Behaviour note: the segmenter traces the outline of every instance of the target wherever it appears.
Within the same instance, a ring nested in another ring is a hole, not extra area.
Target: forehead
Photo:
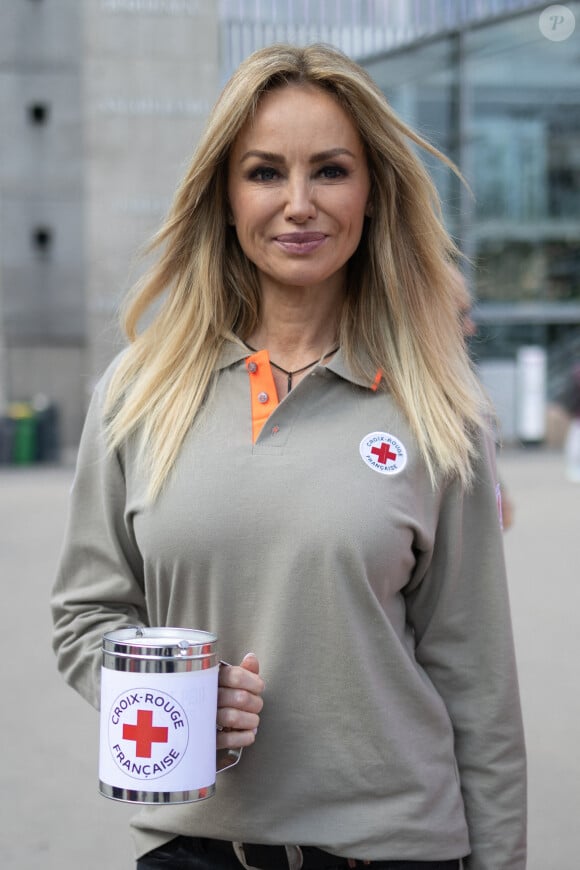
[[[259,148],[258,140],[267,138],[286,145],[299,140],[306,144],[310,143],[318,148],[334,147],[339,140],[362,148],[362,140],[354,120],[331,93],[325,89],[308,83],[302,84],[291,83],[266,92],[261,97],[254,116],[248,119],[238,134],[234,142],[233,151],[251,142]]]

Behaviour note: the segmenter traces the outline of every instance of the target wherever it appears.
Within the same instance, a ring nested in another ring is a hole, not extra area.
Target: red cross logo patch
[[[371,469],[379,473],[389,475],[397,474],[402,471],[407,462],[407,452],[401,441],[391,434],[383,432],[373,432],[365,436],[360,443],[359,450],[362,459]]]
[[[152,752],[152,747],[154,743],[168,743],[168,727],[164,726],[153,726],[153,711],[149,710],[137,709],[137,722],[133,725],[125,723],[122,730],[123,739],[135,742],[135,753],[137,757],[144,758],[151,758]]]
[[[174,697],[157,689],[137,688],[125,692],[114,700],[108,716],[108,737],[110,750],[117,765],[126,775],[139,780],[151,780],[161,777],[179,764],[187,747],[189,736],[189,728],[186,715],[182,707]]]

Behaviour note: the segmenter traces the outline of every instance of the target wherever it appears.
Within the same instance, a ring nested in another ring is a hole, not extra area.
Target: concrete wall
[[[79,340],[84,334],[82,207],[82,149],[79,76],[80,26],[79,6],[70,0],[48,3],[8,1],[0,10],[0,115],[2,122],[0,137],[0,246],[2,267],[5,338],[13,344],[32,341]]]
[[[36,394],[45,393],[60,407],[63,435],[69,442],[77,438],[80,426],[78,400],[82,350],[86,334],[84,276],[83,209],[83,161],[80,92],[82,5],[72,0],[53,0],[49,3],[8,0],[0,6],[0,165],[0,276],[2,296],[1,357],[3,364],[1,393],[8,400],[32,399]]]
[[[84,24],[85,49],[83,107],[85,112],[87,283],[89,315],[89,359],[92,372],[100,372],[120,345],[115,324],[115,311],[126,290],[144,269],[138,257],[140,250],[159,226],[217,94],[219,78],[219,55],[218,3],[197,0],[87,0]]]
[[[5,0],[0,5],[0,312],[0,399],[25,400],[42,391],[59,404],[63,444],[76,445],[92,385],[123,343],[117,324],[117,304],[144,267],[137,254],[160,224],[220,86],[218,0]]]

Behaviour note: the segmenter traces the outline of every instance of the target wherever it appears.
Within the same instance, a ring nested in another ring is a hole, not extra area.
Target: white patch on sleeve
[[[501,484],[497,482],[496,487],[496,501],[499,521],[500,527],[503,531],[504,527],[503,522],[502,497]]]

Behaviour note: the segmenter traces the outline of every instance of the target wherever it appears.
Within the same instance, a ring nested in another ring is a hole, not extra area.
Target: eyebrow
[[[312,164],[319,163],[337,157],[347,155],[355,159],[356,155],[346,148],[337,147],[312,155],[308,161]],[[249,150],[243,154],[239,161],[242,163],[248,159],[253,158],[257,158],[271,163],[280,164],[284,163],[285,159],[282,155],[272,152],[257,150]]]

